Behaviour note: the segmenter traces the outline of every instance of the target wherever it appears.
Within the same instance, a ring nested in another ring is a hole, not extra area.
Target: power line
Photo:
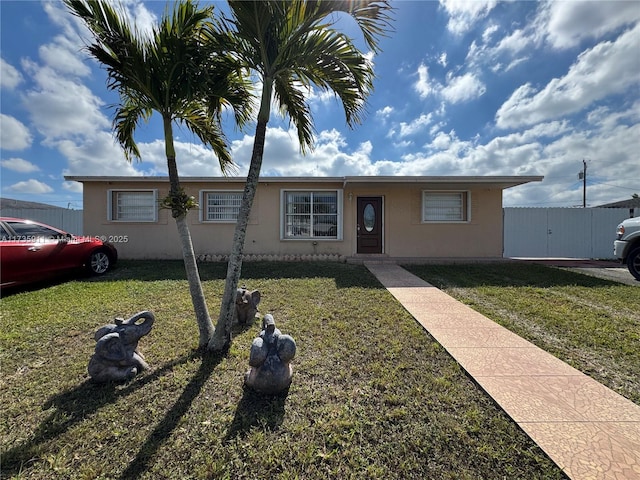
[[[610,184],[602,182],[597,182],[593,181],[592,180],[591,185],[602,185],[614,187],[627,190],[633,190],[637,191],[640,190],[640,186],[635,188],[624,187],[617,185]]]

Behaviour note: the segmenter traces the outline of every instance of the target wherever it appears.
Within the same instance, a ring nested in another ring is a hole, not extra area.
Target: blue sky
[[[395,1],[395,31],[381,41],[382,52],[372,57],[377,77],[363,124],[352,131],[346,126],[342,109],[333,96],[316,90],[307,93],[316,123],[316,148],[303,158],[287,120],[273,117],[269,125],[262,176],[423,175],[544,175],[544,181],[506,190],[504,206],[546,207],[582,205],[582,182],[577,176],[587,161],[587,205],[592,206],[625,199],[640,191],[640,1],[499,2],[492,0]],[[14,1],[0,0],[1,52],[1,189],[4,197],[82,208],[82,185],[64,180],[64,175],[166,175],[162,132],[156,117],[138,129],[136,136],[144,161],[129,164],[111,135],[111,108],[118,98],[106,89],[105,72],[82,50],[87,34],[59,2]],[[184,176],[220,176],[216,158],[185,130],[176,131],[179,172]],[[253,141],[253,126],[239,132],[229,123],[225,130],[232,143],[232,153],[241,174],[246,174]],[[166,2],[125,1],[127,12],[144,30],[161,16]],[[214,3],[223,11],[225,2]],[[344,27],[357,34],[348,23]]]

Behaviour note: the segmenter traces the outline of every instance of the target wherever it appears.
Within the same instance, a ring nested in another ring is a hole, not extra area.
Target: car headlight
[[[618,241],[620,239],[621,239],[625,232],[625,228],[622,223],[617,226],[616,232]]]

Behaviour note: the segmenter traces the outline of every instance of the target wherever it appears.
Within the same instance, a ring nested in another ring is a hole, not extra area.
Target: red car
[[[47,225],[24,219],[0,217],[0,287],[7,287],[35,282],[75,270],[85,269],[90,274],[101,275],[107,272],[117,261],[117,251],[114,246],[95,237],[76,236]]]

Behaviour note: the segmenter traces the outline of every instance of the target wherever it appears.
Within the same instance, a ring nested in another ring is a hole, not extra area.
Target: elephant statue
[[[244,326],[252,324],[258,311],[258,304],[260,303],[261,295],[258,290],[249,291],[244,284],[243,286],[237,289],[236,300],[234,314],[234,323],[236,322]]]
[[[94,381],[101,383],[111,381],[122,381],[131,379],[141,371],[150,368],[143,356],[138,350],[138,340],[150,332],[155,320],[154,314],[149,311],[142,311],[125,320],[121,318],[116,318],[113,324],[106,325],[97,330],[94,337],[96,341],[95,351],[88,364],[88,373]]]
[[[274,317],[270,314],[265,314],[263,321],[263,329],[258,337],[254,339],[251,346],[249,362],[250,368],[245,377],[245,384],[259,392],[269,394],[276,394],[287,390],[292,382],[293,369],[290,363],[296,352],[296,343],[291,336],[282,334],[276,327]]]

